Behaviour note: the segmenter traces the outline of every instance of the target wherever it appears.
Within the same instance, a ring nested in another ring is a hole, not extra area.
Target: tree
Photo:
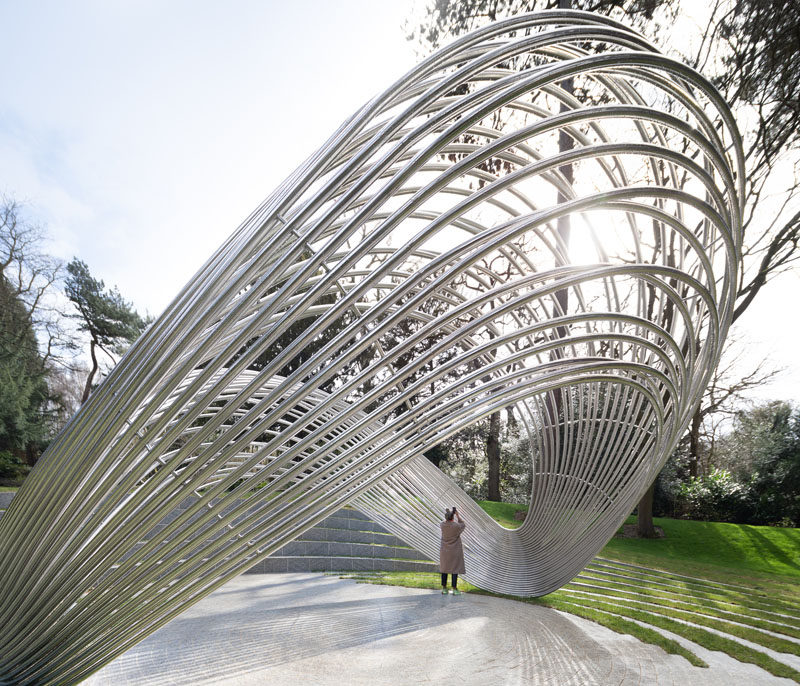
[[[78,360],[65,365],[50,363],[46,364],[47,380],[49,391],[49,401],[46,409],[50,435],[54,436],[80,408],[82,395],[89,372],[88,365]]]
[[[632,17],[651,19],[656,6],[671,4],[667,0],[642,2],[625,2],[602,0],[588,0],[572,2],[568,0],[549,0],[545,2],[504,2],[500,0],[475,0],[471,2],[457,2],[453,0],[438,0],[429,5],[427,15],[417,29],[411,31],[409,38],[416,38],[427,48],[435,49],[443,39],[467,32],[482,24],[516,13],[535,9],[576,8],[592,11],[629,11]],[[488,462],[488,499],[500,501],[501,497],[501,415],[497,410],[486,419],[486,454]],[[477,167],[491,175],[500,175],[511,171],[513,165],[501,158],[490,158]],[[561,395],[556,393],[548,395],[549,424],[556,424],[561,411],[560,404]],[[492,275],[504,271],[509,275],[513,267],[509,264],[499,270],[490,260],[484,260],[483,268],[489,288],[496,283]],[[566,215],[558,219],[558,232],[564,245],[569,243],[570,217]],[[565,132],[559,131],[558,150],[565,153],[574,147],[574,140]],[[568,305],[568,291],[557,291],[555,298],[558,311],[566,314]],[[568,185],[573,181],[572,163],[560,166],[558,171]],[[491,128],[501,130],[506,124],[496,112],[492,117]],[[574,79],[570,78],[559,84],[566,93],[573,93],[575,89]],[[476,137],[465,133],[458,142],[474,145]],[[566,337],[569,331],[559,326],[555,333],[556,337]],[[570,199],[558,188],[557,202],[562,203]],[[555,255],[556,267],[563,265],[563,256]],[[453,161],[466,154],[451,153],[447,156]],[[562,355],[558,349],[550,354],[555,359]],[[569,108],[562,102],[561,112]],[[513,410],[509,407],[509,416],[513,418]],[[479,186],[483,186],[486,180],[480,179]]]
[[[745,190],[745,242],[733,321],[738,321],[768,281],[793,266],[800,255],[800,213],[796,209],[800,196],[800,179],[797,166],[797,153],[800,141],[800,75],[796,67],[796,56],[800,47],[800,7],[792,1],[765,3],[754,0],[716,0],[711,7],[704,37],[694,55],[682,56],[693,66],[710,76],[742,125],[746,163]],[[690,466],[695,475],[700,460],[698,434],[703,423],[711,420],[718,408],[719,390],[712,382],[693,418],[690,427]],[[753,378],[769,378],[755,372],[727,384],[735,396],[753,385]],[[777,194],[776,201],[767,202],[767,194]]]
[[[665,11],[668,19],[674,16],[679,0],[433,0],[427,3],[426,12],[422,20],[415,27],[407,23],[406,28],[409,40],[416,41],[423,53],[433,52],[454,37],[467,33],[487,23],[525,12],[540,10],[568,8],[603,14],[619,19],[624,19],[641,31],[656,20],[658,10]]]
[[[46,254],[42,248],[46,238],[43,229],[26,218],[22,206],[12,199],[0,196],[0,451],[11,452],[16,459],[23,458],[30,466],[34,463],[46,439],[52,432],[52,413],[53,399],[47,390],[48,370],[63,362],[71,344],[54,301],[62,266],[60,262]]]
[[[0,195],[0,275],[4,280],[8,294],[23,305],[25,312],[24,318],[36,334],[41,346],[43,361],[56,360],[63,363],[65,353],[72,349],[72,341],[64,328],[62,319],[51,297],[56,289],[61,277],[63,266],[60,261],[46,254],[42,248],[46,236],[43,228],[25,219],[22,206],[12,199]]]
[[[797,172],[797,154],[800,144],[800,74],[796,66],[796,56],[800,47],[800,6],[791,1],[762,3],[757,0],[716,0],[710,10],[706,33],[718,39],[703,41],[694,55],[683,56],[696,68],[708,73],[739,119],[745,123],[742,127],[747,171],[745,182],[745,242],[733,322],[737,321],[751,305],[768,281],[793,266],[800,256],[800,212],[795,211],[800,197],[800,178]],[[712,385],[692,423],[696,427],[712,412],[715,401]],[[690,458],[696,462],[700,456],[691,453]],[[775,195],[772,202],[766,195]]]
[[[750,391],[762,387],[779,374],[780,370],[770,367],[765,359],[754,365],[749,372],[743,374],[737,359],[743,347],[734,335],[711,378],[702,403],[695,414],[684,441],[688,460],[688,477],[695,477],[708,474],[715,462],[715,448],[723,432],[730,428],[730,421],[739,413],[740,409],[747,401],[747,396]]]
[[[0,275],[0,451],[6,451],[17,457],[24,457],[29,464],[34,463],[46,433],[44,411],[48,398],[44,361],[40,355],[29,311],[4,276]]]
[[[78,321],[78,328],[89,335],[89,351],[92,364],[82,394],[81,403],[85,402],[91,391],[93,380],[100,367],[97,350],[103,351],[113,363],[117,362],[115,355],[119,355],[126,344],[131,344],[139,337],[150,322],[141,317],[131,304],[124,300],[117,288],[106,289],[104,282],[92,277],[86,264],[75,257],[67,266],[68,276],[65,283],[65,293],[78,312],[70,316]]]
[[[765,524],[786,524],[797,526],[800,522],[800,412],[787,403],[780,401],[770,401],[737,413],[732,432],[721,441],[717,459],[719,466],[728,469],[739,482],[747,486],[753,510],[752,523]]]
[[[711,78],[732,108],[745,134],[746,181],[745,202],[745,244],[734,321],[741,316],[770,279],[792,266],[799,256],[800,214],[797,210],[800,186],[796,155],[800,140],[800,78],[795,57],[800,49],[800,7],[791,0],[763,3],[757,0],[716,0],[708,8],[708,20],[704,31],[694,43],[694,53],[677,55]],[[521,12],[564,7],[564,0],[436,0],[428,4],[425,18],[408,33],[427,50],[434,50],[447,40],[489,22]],[[669,52],[675,52],[671,34],[663,27],[676,19],[682,6],[680,0],[573,0],[571,7],[623,19]],[[714,399],[707,394],[692,423],[695,435],[704,418],[713,412]],[[651,513],[652,491],[644,496],[639,511],[645,533],[655,534],[645,520]],[[778,202],[762,203],[763,197],[780,190]]]

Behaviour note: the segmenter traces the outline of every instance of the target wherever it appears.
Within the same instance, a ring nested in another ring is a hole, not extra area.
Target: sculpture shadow
[[[407,590],[383,589],[378,597],[366,590],[359,599],[336,600],[342,581],[326,576],[310,581],[308,575],[298,575],[297,580],[268,580],[244,587],[226,587],[193,608],[146,639],[89,679],[89,684],[123,683],[146,683],[151,686],[182,685],[219,682],[351,648],[367,650],[373,643],[412,632],[426,632],[419,640],[435,642],[447,636],[449,625],[463,619],[487,618],[487,603],[514,602],[497,599],[443,596],[437,591],[409,594]],[[534,621],[530,631],[508,633],[507,650],[496,669],[515,670],[515,674],[527,679],[548,674],[572,675],[566,683],[592,683],[612,656],[596,642],[590,642],[591,659],[575,655],[576,626],[557,613],[548,611],[547,623]],[[533,613],[543,608],[527,607]]]

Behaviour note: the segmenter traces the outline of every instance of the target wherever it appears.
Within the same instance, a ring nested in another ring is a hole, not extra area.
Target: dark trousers
[[[457,584],[458,576],[457,574],[451,574],[451,584],[453,589],[457,588]],[[441,585],[446,588],[447,582],[447,573],[441,573]]]

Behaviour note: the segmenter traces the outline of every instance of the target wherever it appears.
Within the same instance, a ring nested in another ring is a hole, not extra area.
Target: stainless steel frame
[[[342,506],[353,504],[435,559],[442,508],[456,503],[466,518],[467,579],[486,589],[523,595],[545,594],[570,580],[607,541],[677,446],[718,358],[731,318],[740,258],[743,167],[741,143],[729,110],[708,82],[689,68],[662,55],[637,34],[613,20],[577,12],[555,11],[520,16],[481,28],[428,58],[353,115],[234,232],[134,346],[43,456],[0,523],[0,676],[4,683],[76,683],[191,605]],[[493,412],[509,406],[530,436],[533,483],[529,516],[518,531],[500,528],[422,455],[422,451]],[[179,516],[174,509],[190,495],[199,499]]]

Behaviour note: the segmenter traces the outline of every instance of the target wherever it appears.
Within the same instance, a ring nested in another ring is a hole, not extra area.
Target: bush
[[[30,471],[30,467],[24,463],[17,457],[8,451],[0,450],[0,486],[19,486]]]
[[[728,466],[748,491],[749,524],[800,526],[800,411],[786,402],[771,401],[737,413],[733,430],[719,443],[719,460],[723,466]]]
[[[709,475],[694,477],[680,484],[677,490],[676,513],[679,517],[704,521],[713,521],[739,523],[747,523],[752,521],[755,509],[750,489],[735,480],[728,470],[714,469]]]

